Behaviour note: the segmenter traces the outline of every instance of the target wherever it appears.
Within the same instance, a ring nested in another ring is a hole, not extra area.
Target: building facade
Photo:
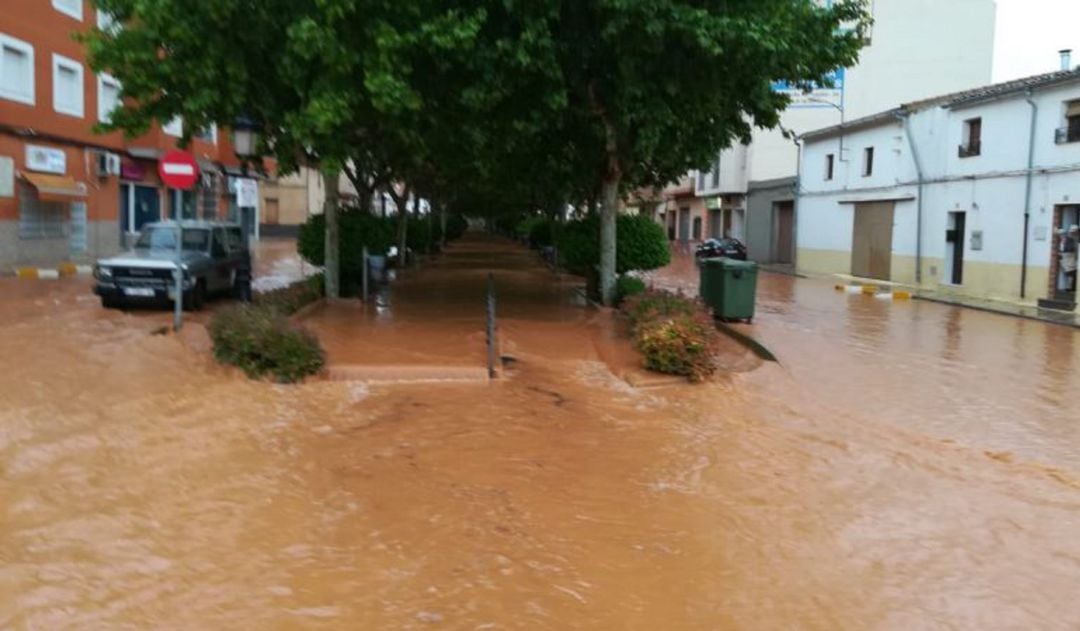
[[[1044,306],[1075,310],[1077,232],[1069,230],[1080,222],[1080,70],[1064,70],[906,105],[804,136],[797,224],[797,268],[808,273],[839,274],[898,282],[940,292],[1024,302],[1042,300]]]
[[[742,230],[730,235],[745,240],[751,258],[763,262],[786,262],[794,259],[793,241],[776,242],[795,230],[794,189],[777,199],[773,182],[797,176],[799,147],[784,131],[800,134],[853,120],[900,103],[988,84],[991,80],[996,8],[994,0],[873,0],[870,5],[874,22],[857,65],[835,72],[833,87],[823,87],[807,95],[779,83],[773,88],[790,94],[793,104],[783,113],[780,129],[754,131],[751,143],[722,151],[708,172],[691,174],[702,184],[699,194],[707,199],[725,195],[731,204],[715,217],[729,225],[738,225],[742,216]],[[759,200],[749,200],[752,194],[763,195]]]
[[[114,27],[108,17],[95,10],[89,0],[6,0],[0,19],[0,267],[88,261],[120,251],[144,223],[167,217],[230,218],[247,223],[255,234],[258,209],[237,209],[231,191],[231,179],[242,175],[227,135],[214,128],[197,132],[188,148],[201,167],[198,188],[186,192],[165,187],[158,176],[158,160],[176,146],[184,128],[180,119],[156,126],[142,138],[126,139],[119,133],[95,134],[93,127],[107,120],[120,101],[121,85],[108,74],[95,74],[87,64],[82,45],[71,36],[95,26]]]

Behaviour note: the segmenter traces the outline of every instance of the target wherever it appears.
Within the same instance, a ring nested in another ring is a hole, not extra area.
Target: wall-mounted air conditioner
[[[118,154],[109,152],[102,151],[97,153],[97,172],[99,177],[104,178],[110,176],[118,176],[121,172],[121,159]]]

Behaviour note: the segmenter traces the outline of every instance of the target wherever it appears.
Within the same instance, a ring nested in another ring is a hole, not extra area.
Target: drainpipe
[[[917,215],[916,258],[915,280],[917,285],[922,285],[922,252],[923,196],[925,180],[921,162],[918,151],[913,139],[910,128],[910,113],[897,114],[903,120],[904,130],[912,156],[917,176]]]
[[[1031,97],[1033,93],[1028,89],[1026,101],[1031,108],[1031,115],[1025,193],[1025,202],[1023,228],[1022,265],[1020,284],[1020,299],[1026,298],[1026,288],[1028,261],[1028,237],[1030,221],[1030,202],[1033,179],[1034,153],[1038,107]]]
[[[794,196],[792,212],[792,251],[791,256],[793,269],[798,270],[798,211],[801,189],[801,171],[802,163],[803,143],[801,139],[796,138],[794,141],[797,147],[797,172],[794,184]],[[771,229],[774,233],[769,240],[774,242],[774,249],[775,251],[775,223],[776,219],[774,214]]]

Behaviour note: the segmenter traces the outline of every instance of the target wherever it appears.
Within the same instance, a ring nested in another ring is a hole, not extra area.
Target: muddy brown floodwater
[[[888,304],[834,293],[826,283],[764,275],[759,317],[744,330],[765,342],[782,362],[725,375],[706,385],[637,390],[616,376],[624,369],[604,351],[605,320],[574,305],[573,279],[552,277],[514,246],[470,235],[435,264],[407,272],[375,308],[330,307],[309,320],[327,338],[332,363],[469,365],[483,358],[483,281],[494,270],[502,307],[502,350],[516,359],[503,379],[490,383],[362,383],[315,381],[295,388],[247,381],[171,336],[150,335],[169,315],[101,311],[83,280],[39,285],[0,278],[0,344],[6,367],[0,391],[0,629],[160,628],[201,629],[514,628],[747,629],[1076,628],[1080,625],[1080,467],[1077,456],[1080,388],[1075,331],[917,302]],[[655,280],[672,287],[693,285],[693,266],[682,258]]]

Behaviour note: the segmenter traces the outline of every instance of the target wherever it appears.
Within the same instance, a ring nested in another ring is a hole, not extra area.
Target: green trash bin
[[[701,262],[699,292],[705,303],[712,308],[716,318],[727,320],[745,320],[750,323],[754,317],[758,267],[756,263],[723,258],[705,259]]]

